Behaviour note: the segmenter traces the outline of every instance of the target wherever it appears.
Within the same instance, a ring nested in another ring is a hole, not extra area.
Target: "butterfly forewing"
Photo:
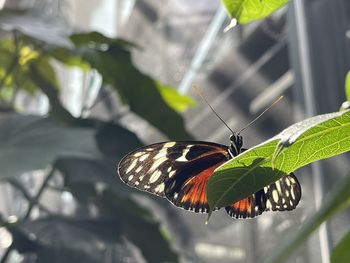
[[[187,141],[189,142],[172,142],[158,143],[143,147],[132,152],[123,158],[120,162],[118,168],[118,172],[122,180],[128,185],[144,191],[164,197],[165,196],[176,205],[183,207],[182,204],[188,202],[180,202],[176,197],[177,190],[182,188],[186,181],[207,169],[213,164],[222,163],[229,159],[227,147],[219,144],[194,141],[196,142]],[[196,194],[201,193],[195,188],[191,189],[188,182],[188,195],[196,190]],[[191,199],[186,199],[186,201],[191,200],[198,203],[200,201],[194,199],[194,194]],[[188,209],[193,209],[191,204]],[[205,164],[204,160],[209,162]],[[205,198],[206,196],[206,188],[205,190]]]

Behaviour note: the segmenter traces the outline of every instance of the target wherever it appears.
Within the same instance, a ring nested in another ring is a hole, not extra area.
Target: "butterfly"
[[[172,141],[152,144],[138,149],[128,154],[119,162],[118,169],[119,176],[123,182],[130,186],[167,199],[176,206],[198,213],[208,213],[209,209],[206,190],[209,179],[216,168],[247,149],[242,148],[243,144],[243,139],[241,135],[233,133],[230,137],[230,146],[210,142],[198,141]],[[295,175],[291,173],[251,195],[225,208],[229,216],[233,218],[252,218],[259,215],[265,211],[278,211],[293,210],[299,203],[301,196],[301,187]]]

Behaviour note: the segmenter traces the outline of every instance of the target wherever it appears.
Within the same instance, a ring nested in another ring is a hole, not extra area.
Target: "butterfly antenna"
[[[282,100],[284,96],[283,95],[281,96],[276,100],[267,108],[260,114],[250,122],[243,128],[237,133],[239,134],[244,130],[248,128],[250,126],[255,122],[264,114],[270,109],[277,103],[281,100]]]
[[[192,85],[193,88],[196,92],[201,98],[209,107],[212,111],[225,126],[230,130],[232,134],[236,134],[235,133],[227,124],[216,112],[213,108],[209,103],[203,94],[198,86],[194,85]]]

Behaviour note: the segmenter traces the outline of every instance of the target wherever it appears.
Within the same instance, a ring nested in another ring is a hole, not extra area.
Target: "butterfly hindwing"
[[[300,200],[301,196],[301,188],[299,183],[293,172],[272,184],[260,190],[254,194],[235,203],[230,206],[226,206],[226,210],[229,215],[234,218],[252,218],[259,215],[265,211],[278,211],[293,210],[298,204]]]
[[[271,184],[266,188],[268,189],[264,189],[267,197],[267,205],[266,210],[278,211],[293,210],[298,204],[300,200],[301,196],[301,187],[295,175],[292,173]]]
[[[206,175],[209,173],[200,173],[206,170],[212,165],[220,164],[229,159],[227,146],[213,143],[192,141],[156,143],[136,150],[130,153],[121,160],[118,167],[118,172],[122,180],[127,184],[138,189],[167,198],[174,204],[189,210],[192,209],[193,205],[187,205],[188,202],[181,202],[175,198],[177,189],[186,188],[188,193],[187,198],[194,190],[200,200],[200,192],[198,187],[193,188],[188,180],[195,177],[199,174]],[[191,201],[197,202],[192,195],[192,199],[185,199]],[[205,195],[201,200],[206,200],[206,188]]]
[[[208,181],[210,177],[213,173],[215,169],[226,161],[225,156],[217,154],[217,156],[209,156],[206,158],[201,158],[194,161],[191,166],[194,168],[179,171],[178,175],[170,180],[167,184],[166,191],[165,191],[167,199],[175,205],[191,211],[202,213],[206,213],[209,211],[209,207],[207,197],[207,187]]]

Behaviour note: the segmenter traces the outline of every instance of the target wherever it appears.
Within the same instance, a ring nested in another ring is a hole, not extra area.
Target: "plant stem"
[[[12,179],[9,179],[8,182],[14,187],[19,190],[22,194],[29,202],[30,203],[29,206],[31,206],[31,203],[37,204],[41,210],[45,211],[46,213],[50,213],[50,211],[40,204],[39,205],[38,200],[30,196],[30,195],[22,184],[16,180]],[[33,208],[33,204],[32,206],[31,210]],[[26,214],[27,216],[28,212],[28,210]],[[29,211],[29,208],[28,209]]]
[[[37,193],[34,197],[30,199],[29,204],[29,206],[26,214],[24,218],[24,219],[28,219],[30,215],[32,210],[36,204],[39,204],[39,200],[42,194],[46,188],[49,181],[50,181],[54,174],[55,169],[53,168],[52,168],[44,180],[40,188]]]
[[[14,248],[13,242],[6,250],[0,262],[0,263],[4,263],[6,262],[8,257],[10,254],[10,253]]]
[[[18,33],[17,31],[13,31],[13,36],[15,48],[14,56],[2,79],[0,81],[0,88],[1,90],[4,86],[7,79],[15,69],[18,65],[19,55],[19,38]]]

